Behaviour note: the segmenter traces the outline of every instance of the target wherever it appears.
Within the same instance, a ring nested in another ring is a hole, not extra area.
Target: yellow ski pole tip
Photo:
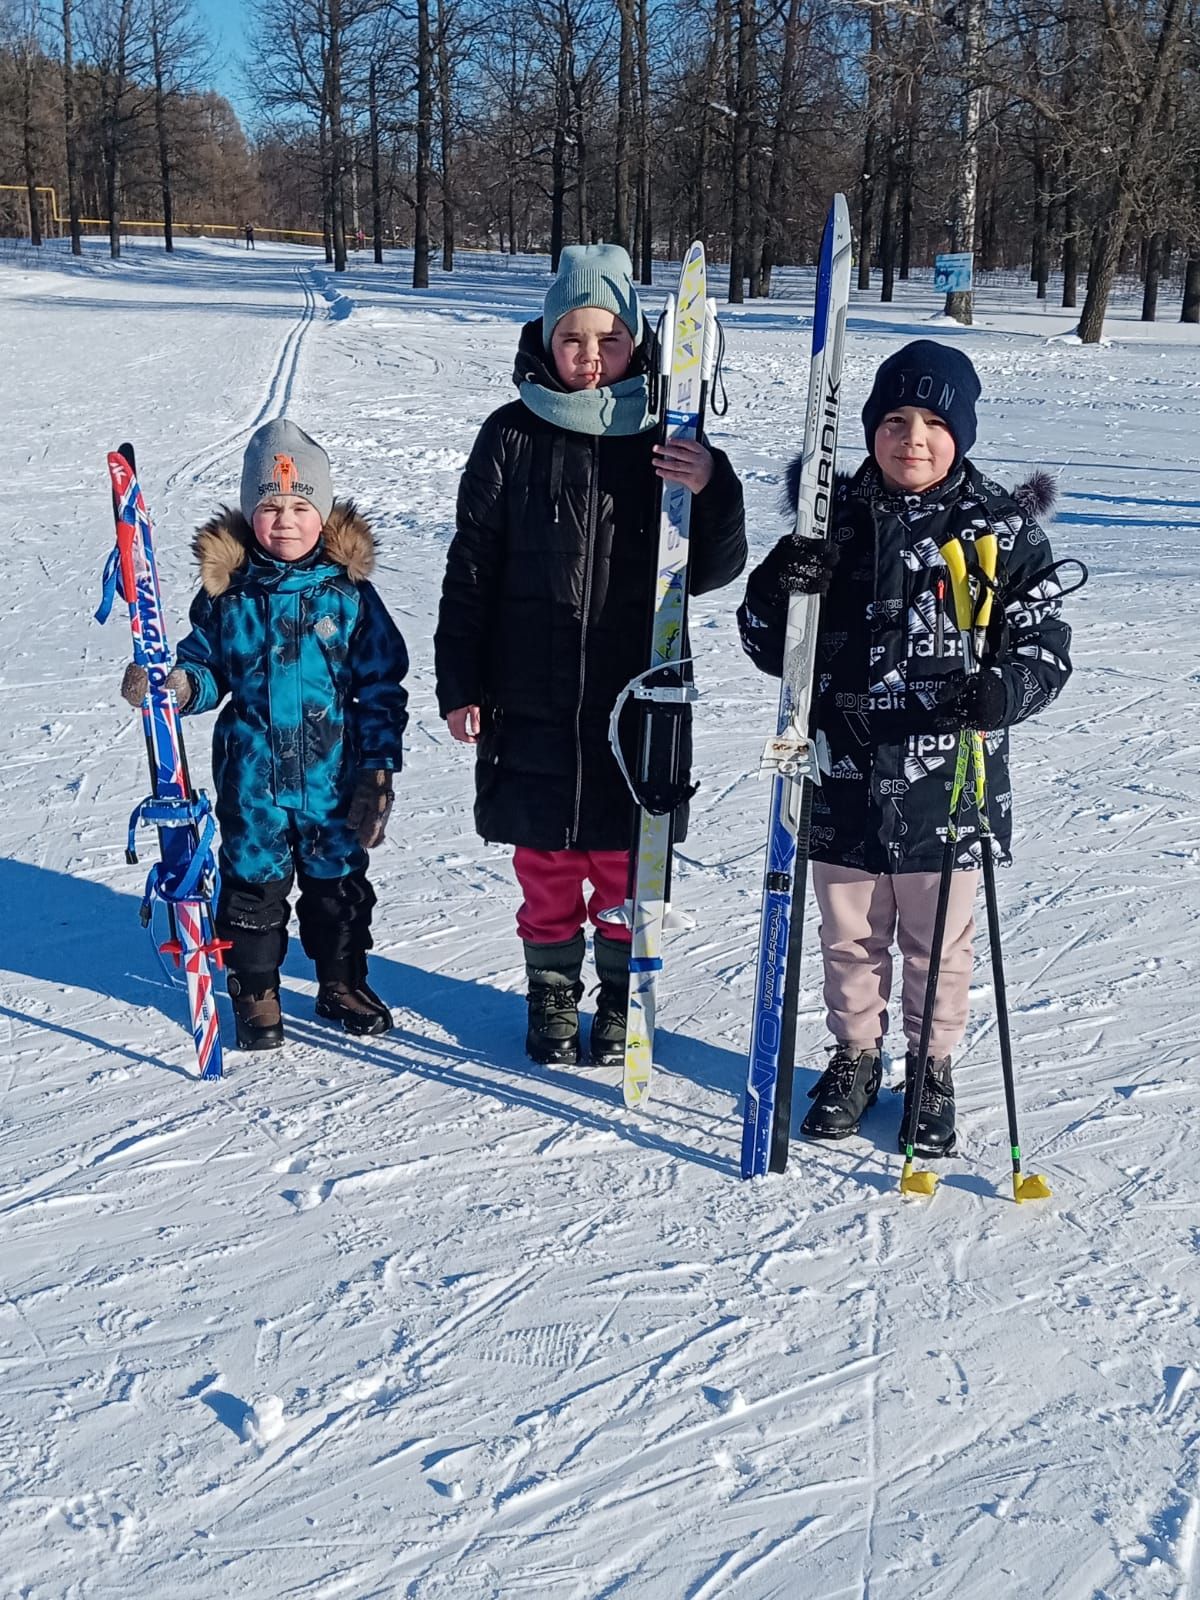
[[[930,1170],[914,1171],[910,1162],[906,1161],[901,1179],[900,1189],[902,1194],[928,1197],[934,1193],[939,1176]]]
[[[1014,1176],[1014,1199],[1018,1204],[1031,1200],[1048,1199],[1052,1192],[1044,1176],[1037,1174],[1031,1174],[1023,1177]]]

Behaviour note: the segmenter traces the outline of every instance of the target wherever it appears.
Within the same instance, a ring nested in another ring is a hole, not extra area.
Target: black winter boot
[[[237,1047],[243,1050],[268,1050],[282,1047],[284,1040],[277,973],[237,973],[230,971],[226,980],[235,1015]]]
[[[595,1012],[590,1031],[590,1059],[594,1065],[610,1065],[623,1063],[625,1054],[629,983],[629,944],[598,936],[594,940],[594,959],[600,983]]]
[[[553,944],[524,944],[528,985],[528,1026],[525,1045],[527,1055],[537,1064],[576,1064],[580,1057],[580,1039],[578,1005],[584,991],[580,976],[584,952],[584,940],[581,932],[571,940]]]
[[[882,1077],[881,1055],[879,1049],[856,1049],[843,1045],[837,1045],[821,1078],[808,1094],[814,1101],[802,1125],[801,1132],[812,1139],[842,1139],[857,1132],[862,1116],[877,1099]]]
[[[376,1036],[390,1032],[394,1024],[391,1012],[366,982],[366,961],[364,957],[348,969],[318,971],[319,985],[315,1008],[317,1016],[340,1023],[345,1031],[356,1036]]]
[[[928,1160],[954,1155],[956,1147],[955,1102],[950,1056],[936,1058],[931,1056],[928,1060],[913,1141],[914,1153]],[[906,1072],[904,1110],[898,1142],[899,1151],[906,1154],[906,1139],[912,1096],[917,1074],[918,1060],[916,1051],[909,1051],[906,1056]]]

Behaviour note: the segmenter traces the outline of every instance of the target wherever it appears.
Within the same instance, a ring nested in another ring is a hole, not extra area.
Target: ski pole
[[[912,1085],[904,1134],[905,1156],[900,1185],[902,1194],[932,1196],[939,1176],[928,1169],[914,1170],[914,1143],[926,1076],[951,884],[959,835],[958,830],[968,771],[974,763],[977,808],[982,804],[983,782],[982,751],[980,737],[963,730],[959,736],[946,839],[942,858],[915,1080]],[[978,611],[974,605],[965,552],[960,539],[951,539],[939,549],[950,576],[953,612],[962,641],[965,670],[969,676],[975,669],[978,651],[990,612],[997,547],[995,536],[991,534],[980,558],[990,564],[991,572],[984,574]]]
[[[923,1011],[916,1076],[913,1084],[904,1133],[905,1156],[900,1185],[902,1194],[929,1196],[934,1193],[939,1175],[929,1170],[914,1170],[914,1144],[925,1080],[947,916],[952,875],[958,840],[958,826],[972,749],[968,734],[964,732],[959,737],[946,840],[942,860]]]
[[[990,826],[984,837],[983,870],[992,971],[1012,1166],[1013,1197],[1016,1203],[1048,1198],[1052,1192],[1045,1178],[1039,1174],[1022,1175],[1017,1118],[1014,1075],[1000,935],[994,864],[990,850]]]

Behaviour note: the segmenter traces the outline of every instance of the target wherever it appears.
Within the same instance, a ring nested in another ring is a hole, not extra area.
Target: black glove
[[[348,811],[348,825],[364,848],[373,849],[383,842],[387,823],[393,806],[392,771],[384,769],[361,769],[358,775]]]
[[[1010,720],[1008,694],[1001,672],[993,669],[986,669],[970,676],[957,672],[948,679],[931,716],[936,731],[949,732],[966,730],[987,732],[1006,726]]]
[[[835,547],[821,539],[799,538],[789,535],[778,542],[755,571],[753,581],[764,595],[778,602],[785,602],[794,594],[825,595],[829,588],[838,553]]]

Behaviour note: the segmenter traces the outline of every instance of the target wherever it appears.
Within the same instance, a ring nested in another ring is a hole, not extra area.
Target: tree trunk
[[[1195,324],[1200,323],[1200,254],[1193,254],[1188,257],[1185,267],[1183,297],[1180,321],[1184,323]]]
[[[1045,301],[1046,297],[1049,272],[1047,171],[1044,147],[1040,132],[1035,136],[1033,158],[1034,205],[1033,217],[1034,221],[1030,276],[1036,285],[1036,299]]]
[[[343,186],[345,163],[343,116],[343,21],[342,0],[329,0],[328,9],[329,46],[327,59],[326,84],[329,130],[331,223],[334,272],[344,272],[347,267]]]
[[[127,87],[126,76],[128,42],[132,0],[121,0],[116,22],[117,29],[112,67],[104,73],[100,93],[102,136],[105,158],[105,200],[108,216],[110,255],[113,260],[120,259],[121,169],[125,137],[122,125],[123,103]]]
[[[31,245],[40,247],[43,243],[37,188],[37,178],[33,144],[33,69],[34,65],[33,42],[30,38],[25,51],[22,74],[22,135],[23,157],[28,204]]]
[[[630,134],[633,90],[634,60],[633,40],[635,29],[632,0],[617,0],[620,22],[618,58],[618,93],[614,161],[614,191],[613,240],[628,250],[631,246],[630,229]]]
[[[77,124],[74,83],[73,46],[73,14],[74,0],[62,0],[63,50],[63,100],[70,238],[72,255],[79,257],[82,253],[82,236]]]
[[[1064,152],[1062,165],[1063,171],[1063,203],[1062,258],[1063,282],[1062,304],[1064,308],[1075,308],[1077,303],[1078,265],[1078,211],[1076,191],[1072,173],[1070,152]]]
[[[982,109],[982,91],[979,80],[983,54],[987,0],[964,0],[961,133],[959,173],[955,205],[952,247],[955,252],[974,253],[979,160],[979,133]],[[973,290],[948,292],[944,313],[965,325],[971,325],[973,320]]]
[[[1146,260],[1141,320],[1145,322],[1152,322],[1156,321],[1158,293],[1163,256],[1163,233],[1156,231],[1150,237],[1147,243]]]
[[[328,102],[324,99],[319,118],[318,143],[321,197],[323,245],[326,265],[332,265],[334,261],[333,234],[333,194],[329,131]]]
[[[154,113],[163,215],[165,251],[173,253],[173,179],[167,119],[166,69],[163,37],[159,13],[156,8],[151,15],[151,40],[154,81]]]
[[[368,109],[373,237],[373,257],[376,264],[383,264],[383,219],[380,134],[378,104],[377,65],[374,59],[370,65],[368,75]]]
[[[1150,76],[1136,104],[1129,146],[1125,159],[1114,165],[1110,186],[1101,207],[1098,229],[1098,250],[1094,255],[1078,331],[1082,343],[1095,344],[1102,339],[1104,318],[1133,207],[1135,193],[1142,178],[1155,141],[1155,130],[1167,83],[1176,61],[1185,11],[1184,0],[1165,0],[1162,22]]]
[[[744,281],[748,266],[748,239],[751,200],[750,185],[750,164],[754,133],[753,129],[756,13],[755,0],[738,0],[737,84],[735,102],[733,168],[733,186],[730,229],[730,263],[729,302],[740,304],[744,299]]]
[[[885,182],[881,211],[881,223],[879,252],[882,278],[880,300],[884,303],[891,303],[894,298],[896,255],[897,214],[899,182],[894,143],[889,148],[886,165]]]
[[[442,143],[442,272],[454,272],[454,225],[458,219],[458,195],[454,186],[454,67],[450,57],[450,44],[446,35],[446,0],[437,0],[437,61],[438,137]]]
[[[552,147],[551,176],[551,201],[550,266],[552,274],[557,272],[565,237],[565,217],[567,181],[566,158],[570,114],[570,54],[571,46],[569,26],[564,7],[559,7],[559,36],[555,72],[555,116]]]
[[[762,252],[759,275],[762,297],[770,297],[773,268],[779,259],[782,247],[782,218],[786,175],[791,164],[792,122],[795,112],[795,90],[796,62],[799,50],[800,0],[789,0],[784,36],[784,52],[781,66],[779,103],[772,143],[772,156],[767,182]]]
[[[638,207],[641,220],[640,281],[643,285],[653,285],[653,240],[650,120],[651,74],[648,40],[648,0],[639,0],[637,22],[638,128]]]
[[[870,11],[869,54],[865,65],[867,101],[866,106],[866,128],[859,186],[859,220],[858,287],[861,292],[869,289],[874,242],[874,205],[880,144],[878,126],[880,110],[880,77],[883,67],[881,44],[883,23],[881,6],[871,6]]]
[[[412,286],[418,289],[429,288],[429,197],[432,155],[432,89],[433,61],[429,21],[429,0],[416,0],[418,29],[417,90],[416,189],[414,215],[414,250]]]

